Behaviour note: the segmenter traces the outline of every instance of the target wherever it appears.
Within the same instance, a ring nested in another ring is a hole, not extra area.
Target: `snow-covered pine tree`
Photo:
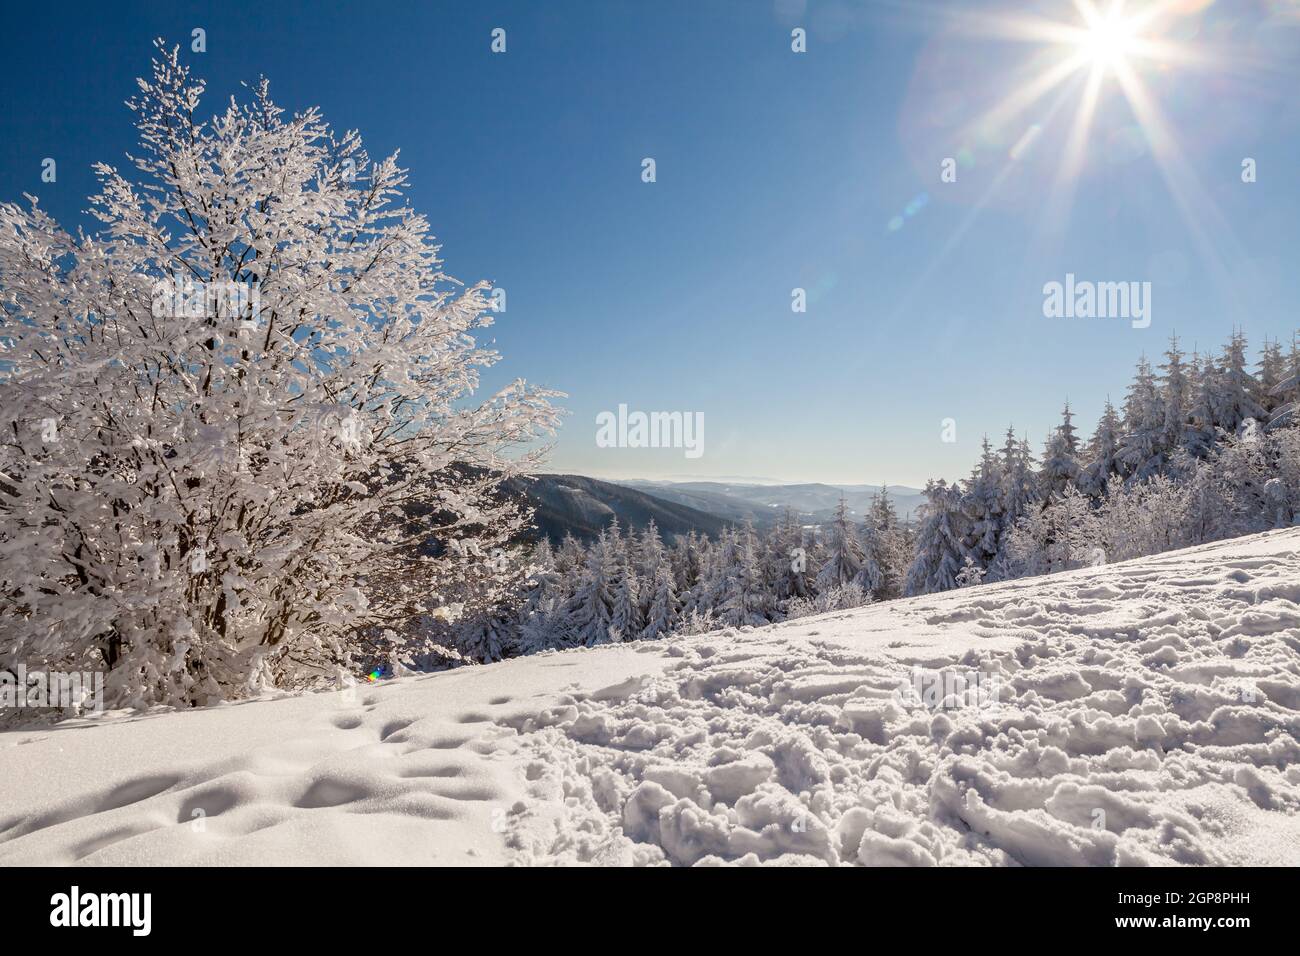
[[[1080,443],[1077,433],[1077,429],[1073,424],[1073,415],[1067,399],[1062,412],[1062,423],[1059,429],[1066,450],[1077,462],[1080,452]]]
[[[585,563],[576,588],[560,615],[557,625],[557,634],[564,646],[592,646],[608,642],[610,626],[613,620],[615,599],[614,580],[617,574],[616,557],[612,547],[610,534],[606,531],[601,533],[587,550]]]
[[[884,587],[884,575],[883,558],[885,547],[880,534],[874,526],[867,522],[861,528],[860,544],[862,553],[862,561],[858,572],[854,579],[865,594],[874,598],[881,593]]]
[[[1073,416],[1067,401],[1064,408],[1062,424],[1049,434],[1039,475],[1041,497],[1045,502],[1063,494],[1067,488],[1075,486],[1080,473],[1079,444],[1075,428],[1072,423]]]
[[[1222,497],[1223,487],[1217,476],[1214,465],[1207,461],[1198,461],[1182,475],[1182,507],[1178,516],[1179,524],[1185,540],[1189,545],[1214,540],[1228,507]]]
[[[845,585],[856,578],[861,570],[863,559],[863,554],[856,527],[849,516],[845,498],[841,496],[835,517],[827,527],[828,541],[828,553],[817,574],[816,587],[822,591]]]
[[[635,567],[640,553],[635,530],[630,527],[625,535],[621,529],[618,517],[614,515],[605,531],[605,544],[610,556],[611,566],[609,585],[613,599],[611,607],[611,637],[616,634],[619,640],[632,640],[638,635],[644,626],[644,620],[640,610],[639,583]]]
[[[1277,402],[1267,425],[1271,429],[1295,423],[1300,420],[1300,337],[1293,333],[1284,375],[1272,390]]]
[[[1218,432],[1214,425],[1214,394],[1218,372],[1210,356],[1203,358],[1194,350],[1188,372],[1189,404],[1183,446],[1188,455],[1194,459],[1204,459],[1213,452]]]
[[[760,626],[769,622],[774,615],[775,598],[766,590],[752,526],[748,522],[740,530],[728,537],[728,547],[723,553],[719,568],[720,572],[712,606],[714,617],[725,626]]]
[[[729,554],[735,530],[728,526],[721,528],[716,543],[705,536],[694,536],[693,546],[687,555],[693,558],[696,566],[695,583],[684,591],[678,590],[682,603],[681,614],[685,617],[710,613],[717,603],[722,585],[724,555]]]
[[[965,519],[960,504],[959,489],[949,487],[943,480],[929,482],[925,488],[926,504],[922,506],[919,529],[916,534],[915,555],[905,585],[905,595],[910,596],[956,588],[956,577],[963,567],[966,553],[963,543],[965,532],[963,525]]]
[[[686,594],[698,585],[701,574],[701,543],[699,537],[693,529],[685,535],[677,535],[671,553],[671,560],[674,576],[674,584],[679,595]]]
[[[792,598],[807,596],[811,591],[810,560],[805,542],[804,529],[795,514],[787,507],[781,519],[769,534],[766,555],[765,577],[777,602],[782,603]]]
[[[966,519],[965,553],[983,573],[994,562],[999,550],[999,537],[1003,525],[1002,512],[1002,494],[1003,478],[1001,465],[986,436],[983,440],[981,457],[962,491],[962,506]]]
[[[1012,527],[1020,516],[1028,512],[1040,499],[1032,451],[1026,438],[1016,439],[1014,426],[1009,426],[1001,452],[1002,487],[1000,496],[1003,528],[999,531],[1000,536]]]
[[[1036,462],[1026,436],[1016,440],[1013,426],[1009,426],[1000,455],[1000,463],[1002,474],[1001,501],[1002,505],[1001,526],[999,530],[999,551],[986,576],[985,580],[1000,580],[1015,576],[1018,572],[1008,550],[1008,544],[1011,534],[1023,518],[1040,512],[1040,483],[1036,470]]]
[[[874,600],[887,600],[899,597],[912,557],[900,524],[896,508],[889,495],[887,487],[882,485],[880,492],[873,496],[867,517],[864,538],[864,567],[869,563],[873,563],[879,568],[879,579],[876,587],[866,589],[866,593]]]
[[[0,204],[0,289],[6,340],[0,389],[7,439],[0,452],[0,630],[16,660],[67,670],[107,669],[106,705],[193,704],[254,692],[263,685],[304,686],[349,668],[352,636],[412,619],[445,586],[465,578],[461,554],[420,554],[417,542],[456,535],[492,550],[521,526],[518,510],[495,494],[504,473],[527,468],[537,457],[505,458],[556,422],[545,393],[516,382],[481,404],[467,401],[495,354],[476,345],[472,333],[491,322],[486,282],[460,287],[444,274],[427,221],[402,199],[408,181],[395,156],[372,163],[355,132],[334,134],[314,108],[287,117],[262,81],[206,123],[198,114],[204,87],[162,42],[151,73],[130,103],[142,144],[126,173],[99,163],[100,192],[89,201],[100,231],[70,235],[36,205]],[[405,583],[378,601],[366,591],[384,580]],[[416,516],[404,509],[423,500],[437,505]]]
[[[1087,463],[1082,470],[1078,483],[1081,491],[1095,499],[1104,493],[1111,476],[1120,472],[1118,459],[1122,424],[1114,407],[1108,398],[1105,404],[1095,432],[1089,443],[1086,457]]]
[[[1171,335],[1169,345],[1165,353],[1165,361],[1160,367],[1163,374],[1160,386],[1164,417],[1160,446],[1165,461],[1171,461],[1179,450],[1188,446],[1189,409],[1194,402],[1184,360],[1184,353],[1179,349],[1177,335]]]
[[[828,559],[828,537],[826,525],[818,524],[805,529],[804,544],[808,572],[809,594],[815,594],[818,589],[817,579]]]
[[[1162,452],[1165,415],[1155,377],[1148,359],[1143,355],[1139,361],[1136,373],[1125,400],[1124,429],[1120,444],[1119,459],[1123,467],[1123,475],[1139,480],[1160,472],[1165,462]]]
[[[528,580],[519,617],[518,650],[520,654],[527,654],[561,645],[561,635],[556,632],[562,609],[572,593],[575,572],[582,562],[580,546],[570,537],[566,537],[564,545],[558,551],[551,546],[548,538],[543,537],[537,543],[529,559]],[[562,571],[560,559],[561,552],[566,554]]]
[[[633,532],[629,529],[628,540],[625,540],[617,514],[613,514],[604,532],[604,536],[609,555],[616,566],[627,564],[629,555],[628,542]]]
[[[679,623],[679,606],[673,574],[667,563],[662,563],[657,566],[654,578],[648,590],[651,595],[650,604],[642,637],[649,639],[660,637],[674,632]]]
[[[641,593],[641,611],[643,619],[649,612],[653,594],[653,583],[657,577],[660,566],[668,563],[667,553],[654,520],[651,518],[641,533],[638,550],[638,562],[635,568],[638,580],[643,586]]]
[[[888,486],[882,485],[880,491],[873,495],[868,513],[868,521],[872,527],[880,531],[889,531],[896,530],[899,525],[899,521],[897,509],[889,495]]]
[[[720,601],[724,590],[727,571],[732,559],[735,531],[731,526],[724,526],[718,534],[716,543],[702,537],[698,543],[699,571],[697,583],[684,595],[682,602],[682,616],[698,614],[712,614]]]
[[[562,579],[571,581],[585,564],[586,557],[584,549],[581,544],[572,534],[567,532],[562,539],[559,547],[554,550],[554,566],[557,573]]]
[[[1265,337],[1256,373],[1256,391],[1254,398],[1265,411],[1265,416],[1261,423],[1269,422],[1283,402],[1277,392],[1278,387],[1287,377],[1287,359],[1283,352],[1280,340]]]
[[[1239,331],[1234,331],[1224,349],[1220,364],[1220,370],[1214,395],[1214,424],[1228,434],[1236,434],[1246,420],[1251,419],[1257,422],[1266,421],[1266,413],[1255,397],[1260,387],[1247,368],[1246,343],[1244,335]]]
[[[611,610],[611,627],[626,640],[634,639],[644,629],[645,620],[640,607],[640,587],[636,572],[627,561],[623,560],[615,564],[615,577],[612,588],[613,592],[613,604]]]

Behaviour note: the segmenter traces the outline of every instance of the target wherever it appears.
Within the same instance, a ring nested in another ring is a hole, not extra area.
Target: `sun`
[[[1230,37],[1204,28],[1202,13],[1214,0],[1036,0],[1033,12],[1024,12],[1025,4],[1005,0],[1008,10],[951,10],[943,37],[967,46],[993,66],[989,84],[978,88],[984,106],[956,119],[945,143],[972,163],[996,163],[983,190],[924,273],[927,279],[961,242],[985,207],[1001,193],[1035,197],[1039,227],[1033,251],[1042,262],[1052,261],[1070,237],[1070,220],[1079,184],[1091,170],[1117,175],[1120,165],[1143,159],[1154,164],[1203,261],[1226,296],[1232,294],[1233,278],[1219,250],[1220,242],[1241,246],[1189,158],[1193,155],[1159,99],[1191,85],[1276,69],[1272,64],[1258,64]],[[1001,65],[1011,43],[1025,44],[1032,52]],[[1046,186],[1031,193],[1026,185],[1036,175]],[[935,49],[961,54],[962,48],[944,44]]]
[[[1124,17],[1115,10],[1103,16],[1097,16],[1082,30],[1078,43],[1079,53],[1095,67],[1115,69],[1123,66],[1129,56],[1138,49],[1137,24],[1134,20]]]

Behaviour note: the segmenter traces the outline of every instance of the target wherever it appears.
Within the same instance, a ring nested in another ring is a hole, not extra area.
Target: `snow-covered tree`
[[[1105,490],[1110,478],[1119,472],[1118,456],[1120,445],[1122,424],[1113,405],[1107,400],[1095,432],[1089,443],[1086,457],[1087,463],[1082,470],[1078,483],[1081,491],[1093,498],[1099,497]]]
[[[651,519],[639,536],[635,569],[638,580],[643,586],[640,591],[640,611],[643,621],[649,613],[653,597],[653,583],[657,578],[660,566],[667,564],[667,555],[655,521]]]
[[[519,616],[519,630],[516,645],[518,654],[527,654],[561,645],[561,635],[557,631],[557,623],[560,619],[560,612],[571,595],[576,572],[583,562],[580,547],[571,536],[566,536],[561,548],[553,549],[545,536],[540,539],[529,558],[527,583]]]
[[[1094,562],[1102,539],[1091,500],[1075,487],[1071,486],[1038,511],[1024,516],[1007,537],[1007,565],[1015,576],[1035,575],[1079,568]]]
[[[862,526],[860,543],[863,557],[858,573],[854,579],[865,593],[874,597],[883,591],[885,582],[885,573],[883,561],[884,553],[884,545],[877,530],[870,524]]]
[[[870,538],[870,548],[864,550],[864,563],[868,558],[866,551],[870,550],[870,557],[880,569],[880,578],[878,586],[868,593],[871,598],[878,601],[896,598],[901,595],[907,572],[913,557],[911,544],[906,531],[900,523],[897,511],[886,486],[882,486],[880,492],[873,496],[866,523]]]
[[[1156,475],[1146,480],[1126,485],[1115,478],[1098,514],[1099,536],[1104,543],[1108,561],[1120,561],[1173,549],[1182,545],[1186,495],[1182,486],[1162,475]]]
[[[1002,520],[1003,477],[1001,465],[986,436],[983,441],[981,458],[965,485],[962,496],[962,505],[966,520],[965,550],[968,557],[984,572],[997,556]]]
[[[831,588],[814,596],[793,598],[788,604],[787,619],[791,620],[834,611],[852,609],[869,603],[870,599],[856,581],[848,584]]]
[[[1065,493],[1068,488],[1076,485],[1080,474],[1079,445],[1075,427],[1072,422],[1073,415],[1067,402],[1064,408],[1062,424],[1051,432],[1047,441],[1040,473],[1040,494],[1045,501]]]
[[[529,562],[516,553],[500,551],[491,562],[481,563],[460,589],[466,600],[458,602],[459,612],[450,626],[454,648],[470,661],[491,662],[513,656],[520,652],[521,634],[528,594],[525,588],[531,569]]]
[[[700,539],[693,529],[685,535],[677,536],[669,558],[673,569],[675,586],[679,595],[689,592],[699,584],[702,568]]]
[[[615,593],[613,584],[617,574],[616,558],[609,533],[602,532],[587,551],[586,560],[576,587],[561,612],[556,631],[563,646],[592,646],[608,642],[610,638],[610,628],[614,618]]]
[[[640,585],[636,572],[628,563],[616,562],[616,572],[613,584],[613,603],[611,611],[611,627],[626,638],[631,639],[639,635],[645,626],[645,621],[640,606]]]
[[[1178,451],[1186,445],[1189,419],[1189,409],[1194,400],[1184,361],[1184,353],[1180,350],[1176,335],[1171,335],[1169,346],[1165,353],[1165,363],[1161,365],[1162,372],[1161,393],[1164,416],[1160,446],[1166,461],[1171,460]]]
[[[481,404],[467,401],[496,354],[475,344],[473,331],[491,322],[484,282],[461,288],[444,275],[426,219],[401,200],[408,179],[394,157],[371,162],[357,133],[334,134],[314,108],[289,117],[272,101],[264,81],[205,123],[199,116],[203,86],[162,42],[152,73],[130,103],[142,143],[127,172],[99,163],[100,192],[90,200],[98,232],[67,234],[36,203],[0,205],[0,292],[5,350],[0,369],[0,404],[8,437],[0,450],[0,626],[18,658],[71,669],[106,667],[109,704],[196,703],[330,677],[349,664],[351,634],[411,617],[465,570],[465,550],[429,555],[412,546],[432,536],[491,552],[523,524],[515,507],[494,494],[503,474],[526,466],[535,456],[506,457],[556,421],[547,395],[516,382]],[[367,589],[396,578],[416,585],[372,601]],[[407,507],[420,501],[434,506],[417,515]]]
[[[1131,476],[1139,480],[1159,472],[1164,465],[1163,445],[1165,414],[1155,377],[1144,354],[1139,362],[1134,380],[1126,396],[1124,412],[1124,433],[1121,439],[1119,457],[1125,477]]]
[[[1293,336],[1285,371],[1280,381],[1275,384],[1272,390],[1276,403],[1268,423],[1270,429],[1300,421],[1300,338]]]
[[[892,531],[897,529],[899,525],[898,513],[893,501],[890,497],[888,487],[882,485],[880,491],[873,495],[867,517],[867,522],[878,531]]]
[[[1288,372],[1287,358],[1283,352],[1280,340],[1265,338],[1262,348],[1255,378],[1257,388],[1254,397],[1258,404],[1264,409],[1265,415],[1262,420],[1266,423],[1274,416],[1279,406],[1283,403],[1278,392],[1278,386],[1287,378]]]
[[[1039,491],[1035,473],[1035,461],[1027,439],[1023,438],[1017,440],[1013,426],[1009,426],[1001,453],[1002,486],[1000,495],[1003,527],[1000,534],[1013,526],[1016,520],[1040,500]]]
[[[766,551],[765,576],[777,601],[784,602],[794,597],[803,597],[812,592],[811,583],[816,569],[811,568],[802,525],[790,509],[786,509],[784,515],[768,536],[768,546]]]
[[[566,533],[562,539],[559,547],[554,550],[554,567],[561,580],[573,580],[577,572],[585,563],[585,554],[582,546],[571,533]]]
[[[1266,419],[1266,412],[1256,399],[1259,386],[1247,368],[1245,337],[1238,331],[1234,331],[1223,351],[1214,396],[1214,424],[1229,434],[1235,434],[1247,419],[1258,421]]]
[[[762,625],[771,620],[775,607],[775,597],[766,589],[752,526],[747,523],[741,530],[724,536],[712,594],[711,609],[719,622],[727,626]]]
[[[1189,391],[1188,422],[1184,431],[1183,449],[1194,459],[1203,459],[1212,453],[1218,434],[1214,421],[1215,390],[1217,386],[1218,371],[1209,355],[1203,361],[1195,351],[1189,367],[1188,380]]]
[[[967,553],[963,543],[965,534],[965,517],[961,507],[959,489],[949,487],[944,480],[928,483],[925,490],[927,501],[922,507],[919,529],[916,536],[915,557],[909,570],[904,594],[913,595],[953,589],[956,585],[956,578],[964,565]]]
[[[680,609],[673,576],[667,563],[659,563],[654,578],[647,590],[651,596],[645,626],[642,632],[642,637],[652,639],[671,633],[678,627]]]
[[[855,579],[862,568],[863,552],[856,527],[849,517],[845,500],[842,495],[834,519],[827,527],[828,539],[828,554],[817,575],[816,586],[821,591],[842,586]]]

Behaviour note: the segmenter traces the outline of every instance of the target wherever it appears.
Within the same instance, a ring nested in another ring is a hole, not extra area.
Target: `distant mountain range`
[[[542,474],[534,476],[509,478],[505,483],[506,492],[522,495],[535,510],[534,522],[538,532],[557,544],[567,533],[584,541],[593,538],[617,516],[623,528],[644,528],[652,518],[666,541],[692,530],[715,538],[730,519],[643,492],[634,488],[582,476]]]
[[[760,529],[772,526],[789,508],[803,524],[818,524],[832,519],[842,495],[852,514],[860,519],[881,487],[869,485],[831,485],[816,483],[782,485],[694,481],[676,482],[637,480],[610,482],[577,475],[543,474],[509,479],[506,484],[507,492],[524,496],[534,508],[537,531],[557,543],[567,532],[581,539],[591,539],[616,516],[623,528],[643,528],[652,519],[667,540],[691,530],[714,537],[727,525],[739,525],[748,520]],[[907,520],[924,500],[921,490],[893,485],[888,490],[901,519]]]
[[[834,485],[815,483],[777,485],[732,483],[706,481],[672,482],[635,480],[621,483],[652,495],[727,517],[734,521],[750,517],[757,526],[774,523],[787,508],[807,523],[821,523],[833,517],[842,496],[850,513],[860,518],[869,509],[872,498],[880,492],[881,485]],[[888,490],[901,519],[908,520],[925,499],[922,490],[901,486],[890,486]]]

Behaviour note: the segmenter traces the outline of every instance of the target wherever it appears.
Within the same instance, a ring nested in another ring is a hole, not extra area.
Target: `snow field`
[[[555,653],[371,685],[347,692],[259,700],[193,711],[116,716],[0,735],[0,863],[103,864],[502,864],[1090,865],[1300,863],[1300,530],[1289,529],[1113,565],[887,603],[759,628]],[[980,674],[997,694],[974,700],[899,693],[920,680],[930,689]]]

